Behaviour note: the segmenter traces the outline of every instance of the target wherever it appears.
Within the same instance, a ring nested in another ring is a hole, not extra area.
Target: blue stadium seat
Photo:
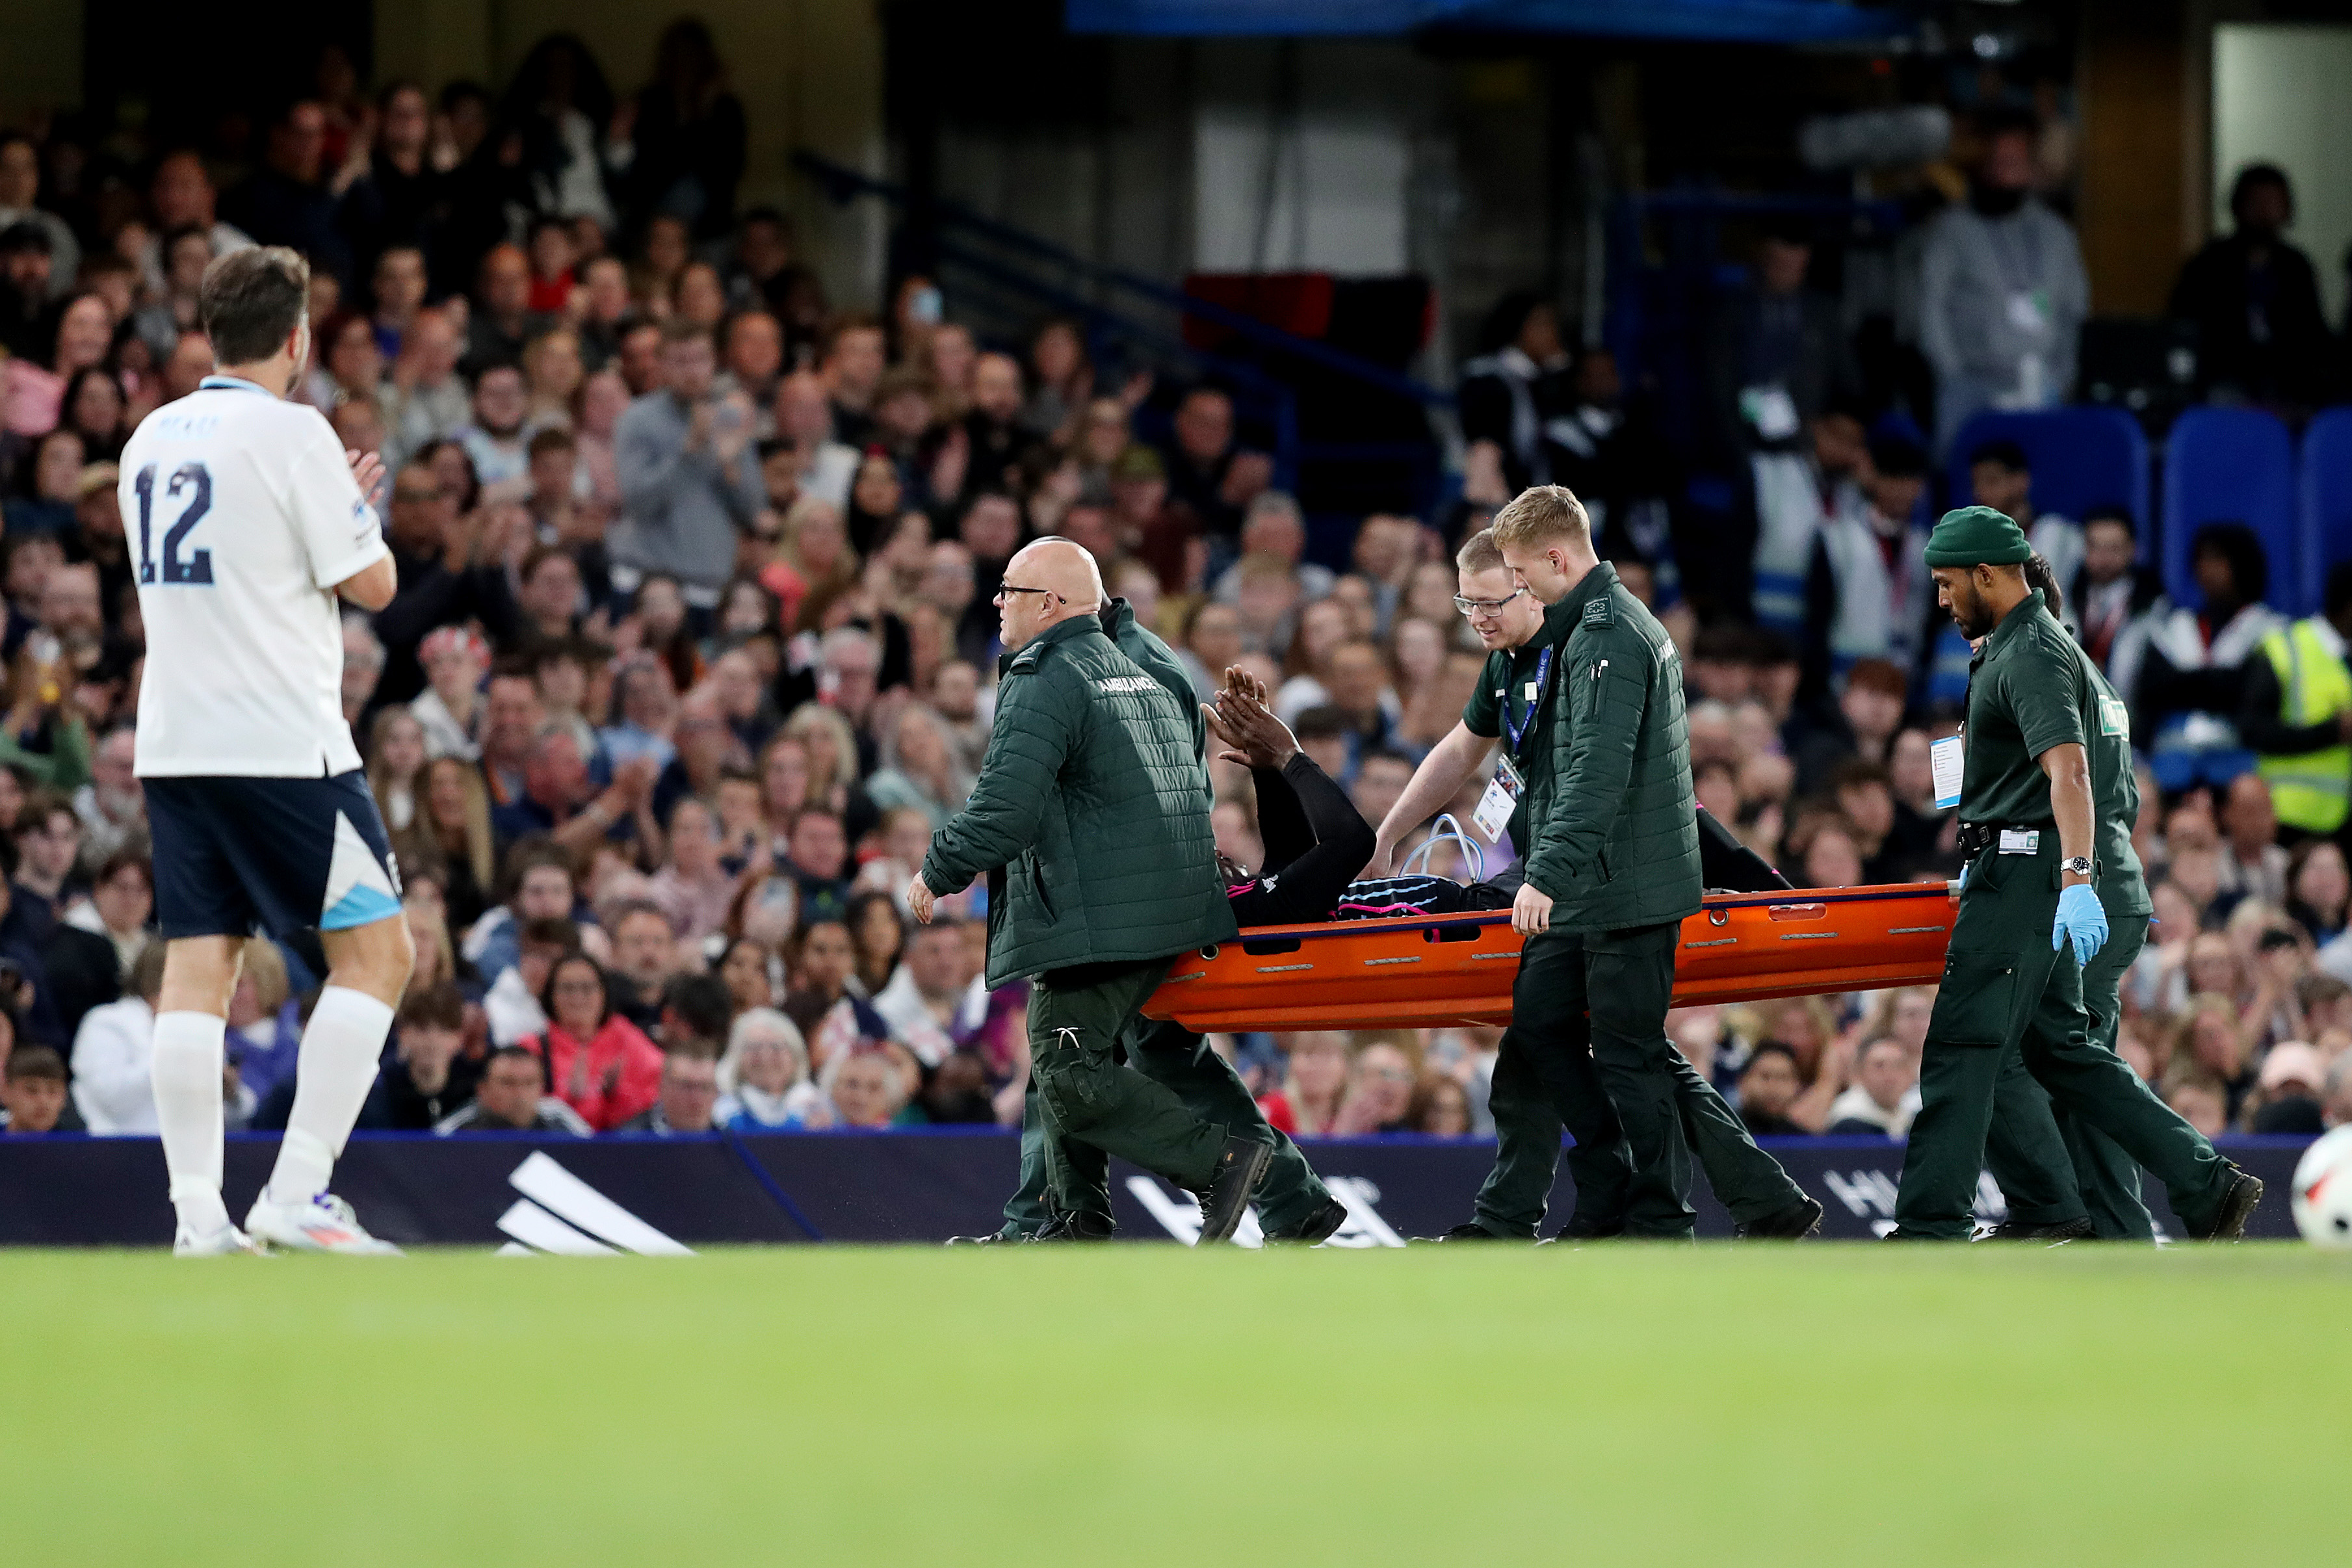
[[[2293,439],[2285,425],[2269,413],[2251,408],[2200,406],[2187,410],[2173,426],[2168,437],[2164,480],[2163,574],[2166,590],[2178,602],[2193,605],[2202,601],[2191,574],[2189,550],[2198,529],[2209,522],[2241,520],[2251,527],[2264,550],[2269,568],[2268,603],[2287,615],[2302,614],[2312,604],[2298,543]]]
[[[2302,555],[2306,603],[2318,609],[2329,570],[2337,563],[2352,558],[2352,405],[2321,410],[2306,426],[2303,441],[2299,494]]]
[[[2007,439],[2016,442],[2026,453],[2032,471],[2032,500],[2036,509],[2080,521],[2087,510],[2121,506],[2135,519],[2145,552],[2150,538],[2148,447],[2137,421],[2122,409],[2105,406],[2074,406],[2035,411],[1980,413],[1965,423],[1951,445],[1948,471],[1950,506],[1966,505],[1970,500],[1969,456],[1986,442]]]

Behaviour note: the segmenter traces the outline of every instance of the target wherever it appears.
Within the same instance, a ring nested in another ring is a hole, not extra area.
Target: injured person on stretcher
[[[1228,669],[1226,685],[1207,714],[1213,735],[1227,747],[1221,758],[1251,770],[1265,864],[1254,872],[1221,852],[1219,860],[1236,921],[1242,929],[1509,909],[1524,878],[1523,862],[1516,861],[1493,877],[1466,882],[1432,873],[1358,879],[1374,853],[1375,836],[1343,788],[1302,751],[1286,725],[1270,710],[1265,689],[1242,670]],[[1709,889],[1756,892],[1787,889],[1791,885],[1701,808],[1698,818],[1704,879]]]

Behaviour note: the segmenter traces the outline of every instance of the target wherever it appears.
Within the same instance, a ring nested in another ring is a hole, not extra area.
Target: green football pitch
[[[2352,1258],[2279,1245],[2191,1249],[1811,1247],[1192,1254],[1168,1247],[987,1251],[782,1247],[673,1260],[511,1258],[447,1252],[386,1263],[308,1258],[178,1264],[159,1255],[0,1254],[0,1538],[11,1564],[2289,1564],[2352,1558]]]

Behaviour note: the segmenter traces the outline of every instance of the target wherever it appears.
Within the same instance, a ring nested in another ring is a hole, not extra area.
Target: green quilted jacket
[[[1216,870],[1208,802],[1187,713],[1164,688],[1113,646],[1096,616],[1062,621],[1004,659],[989,749],[969,803],[934,837],[920,874],[941,895],[961,889],[991,867],[1006,867],[1003,897],[991,900],[986,983],[991,986],[1076,964],[1154,959],[1234,938],[1237,930]]]
[[[1528,864],[1528,880],[1554,900],[1553,928],[1571,931],[1605,931],[1678,921],[1699,909],[1703,889],[1679,657],[1661,624],[1619,583],[1613,567],[1604,563],[1587,574],[1549,614],[1570,616],[1576,624],[1558,662],[1552,702],[1552,775],[1548,792],[1530,805],[1535,844]]]

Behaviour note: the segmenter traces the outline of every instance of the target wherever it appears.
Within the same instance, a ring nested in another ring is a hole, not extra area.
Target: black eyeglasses
[[[1510,595],[1499,600],[1488,600],[1474,599],[1457,595],[1453,599],[1454,606],[1465,616],[1499,615],[1510,603],[1528,591],[1521,585]]]
[[[995,605],[1003,607],[1008,595],[1024,594],[1034,594],[1057,599],[1063,597],[1050,589],[1018,586],[1007,584],[1000,586],[993,599]]]

